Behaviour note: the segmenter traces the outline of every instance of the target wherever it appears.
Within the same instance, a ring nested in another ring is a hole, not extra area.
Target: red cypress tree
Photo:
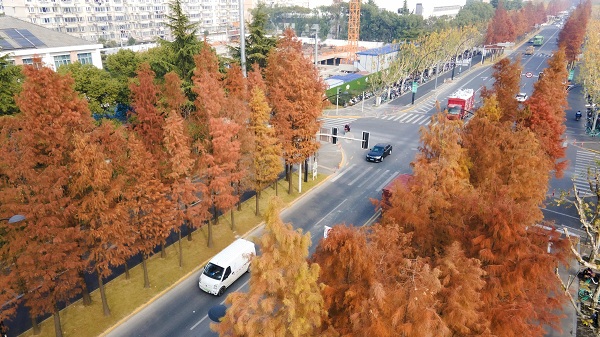
[[[283,153],[286,164],[290,168],[287,172],[291,175],[291,165],[303,163],[308,157],[315,154],[319,147],[319,143],[314,136],[319,131],[320,125],[318,118],[322,115],[324,86],[316,69],[308,58],[303,57],[301,45],[291,29],[287,29],[274,50],[269,53],[268,65],[265,70],[269,101],[274,110],[271,122],[280,138],[283,149]],[[289,187],[288,192],[292,193],[292,180],[288,175]]]
[[[508,121],[515,122],[523,118],[519,103],[515,98],[520,89],[520,81],[522,70],[519,58],[512,63],[508,58],[504,58],[493,65],[494,72],[492,76],[493,76],[495,80],[492,91],[484,89],[481,96],[485,98],[495,95],[495,99],[498,103],[501,113],[500,120],[501,122]]]
[[[497,43],[514,41],[515,37],[515,30],[512,22],[506,10],[500,1],[494,15],[494,16],[488,25],[487,36],[486,34],[485,44],[495,44]]]
[[[183,108],[186,101],[186,97],[182,90],[182,81],[176,73],[172,71],[166,74],[164,78],[165,80],[162,95],[163,110],[168,112],[175,111],[183,117],[187,117],[187,113],[184,113]]]
[[[144,287],[151,287],[147,268],[147,259],[152,255],[155,248],[165,242],[171,230],[175,225],[175,212],[176,207],[173,200],[168,196],[169,190],[167,186],[162,183],[156,161],[135,133],[129,133],[127,140],[127,156],[129,164],[126,168],[127,181],[124,187],[123,194],[124,204],[132,227],[136,235],[133,250],[141,253],[144,278]]]
[[[212,212],[213,220],[208,227],[208,246],[212,248],[212,224],[217,223],[219,213],[227,210],[234,206],[238,199],[233,187],[243,176],[237,168],[240,157],[240,143],[237,137],[240,127],[227,113],[229,111],[227,107],[228,102],[223,89],[216,56],[206,45],[196,57],[196,67],[193,78],[194,86],[193,90],[197,95],[196,104],[198,115],[196,122],[205,123],[202,127],[204,131],[202,138],[198,138],[194,145],[200,156],[198,160],[198,175],[202,180],[202,197],[201,205]]]
[[[478,259],[466,257],[464,251],[458,242],[455,242],[445,249],[444,255],[437,257],[435,263],[440,271],[440,278],[442,286],[439,296],[440,302],[439,315],[451,331],[453,336],[491,336],[489,328],[489,320],[480,309],[484,306],[482,302],[481,293],[485,285],[485,274]]]
[[[74,139],[73,164],[74,174],[72,175],[70,193],[74,201],[69,207],[69,211],[75,215],[75,219],[83,230],[80,245],[86,249],[86,259],[89,269],[96,273],[105,316],[110,316],[110,311],[105,292],[103,279],[111,275],[113,267],[122,265],[132,254],[131,248],[135,237],[121,202],[121,195],[126,179],[122,173],[127,164],[125,160],[125,141],[122,127],[115,128],[110,122],[106,122],[89,134],[78,134]]]
[[[436,123],[431,123],[428,129],[421,128],[421,139],[423,144],[413,163],[413,176],[406,186],[398,185],[392,194],[391,205],[383,215],[383,224],[403,224],[405,232],[413,232],[412,247],[418,247],[420,256],[431,256],[437,251],[441,250],[455,240],[464,229],[462,205],[465,201],[466,196],[470,194],[469,173],[469,163],[466,153],[461,144],[461,123],[449,121],[444,114],[440,113],[431,118]]]
[[[563,146],[564,140],[563,135],[566,129],[564,122],[566,118],[564,112],[568,107],[567,98],[567,94],[564,88],[568,76],[566,64],[564,49],[560,48],[548,62],[549,67],[544,70],[544,76],[534,84],[534,91],[526,105],[530,113],[528,117],[525,121],[525,125],[531,129],[537,137],[544,151],[554,166],[555,176],[558,178],[562,177],[564,169],[566,168],[568,163],[565,159],[565,149]]]
[[[62,336],[58,304],[69,300],[82,291],[79,287],[79,272],[85,264],[80,257],[85,253],[79,244],[82,236],[81,228],[74,220],[75,213],[68,212],[72,199],[68,193],[73,173],[74,134],[85,134],[93,129],[93,120],[87,105],[72,88],[73,82],[69,76],[62,76],[45,67],[38,69],[26,66],[23,71],[26,77],[22,91],[17,99],[17,104],[21,111],[18,130],[14,130],[7,142],[3,143],[3,160],[6,165],[2,167],[4,187],[2,207],[26,216],[27,220],[15,226],[6,227],[11,230],[5,236],[10,239],[2,246],[3,258],[11,259],[12,265],[9,276],[11,287],[15,293],[24,293],[25,303],[33,318],[53,312],[56,336]]]
[[[317,263],[321,269],[327,271],[320,274],[319,281],[325,284],[323,295],[325,303],[325,309],[328,313],[328,321],[324,322],[323,330],[333,329],[342,336],[350,336],[360,326],[368,323],[358,320],[358,316],[363,309],[370,295],[372,284],[377,276],[374,261],[375,255],[368,245],[365,231],[352,227],[337,225],[331,230],[327,239],[320,242],[313,256],[313,261]]]
[[[166,184],[169,185],[171,197],[175,203],[176,210],[175,215],[176,225],[174,229],[178,233],[179,257],[179,262],[180,268],[183,264],[183,256],[181,240],[181,225],[185,224],[189,226],[193,219],[208,219],[207,208],[190,206],[199,199],[196,193],[198,188],[196,183],[194,183],[193,176],[195,161],[191,152],[191,140],[186,132],[184,122],[182,118],[176,110],[171,110],[165,122],[163,133],[164,135],[164,145],[167,156],[167,166],[164,176]]]
[[[155,74],[150,68],[149,63],[142,63],[137,72],[137,83],[131,83],[130,88],[132,98],[131,98],[133,109],[130,113],[132,120],[133,129],[140,137],[149,151],[161,161],[162,155],[161,145],[163,137],[162,132],[162,128],[164,124],[164,118],[157,107],[160,89],[154,82]]]
[[[240,126],[236,139],[240,144],[240,158],[237,163],[236,174],[241,177],[240,181],[234,182],[234,187],[239,201],[239,196],[245,191],[253,187],[252,181],[249,177],[249,173],[248,168],[252,166],[254,147],[254,134],[250,127],[250,109],[248,103],[250,99],[250,95],[247,81],[244,77],[240,66],[234,63],[228,70],[224,82],[224,87],[227,93],[227,116]],[[234,223],[234,214],[232,209],[231,216],[232,226]],[[241,203],[238,202],[238,209],[241,209]]]
[[[472,162],[471,179],[475,192],[472,201],[465,203],[470,214],[466,221],[469,228],[461,239],[464,247],[468,247],[467,256],[479,258],[486,273],[486,284],[482,291],[483,314],[490,319],[490,329],[493,335],[510,336],[543,336],[543,325],[556,326],[558,321],[557,310],[561,305],[560,301],[552,298],[553,294],[561,293],[558,280],[548,277],[556,266],[557,258],[547,252],[548,236],[544,235],[545,243],[538,239],[534,225],[543,219],[540,208],[544,200],[549,177],[548,169],[549,163],[533,133],[527,129],[514,128],[511,122],[500,123],[495,119],[497,104],[493,96],[485,100],[484,106],[465,128],[464,143]]]
[[[581,47],[584,41],[588,22],[591,14],[591,1],[587,1],[579,4],[566,21],[562,29],[559,33],[558,40],[559,48],[564,48],[567,62],[571,65],[576,61],[578,56],[581,52]]]

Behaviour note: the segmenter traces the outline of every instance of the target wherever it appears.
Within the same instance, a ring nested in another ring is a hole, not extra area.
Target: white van
[[[238,239],[213,257],[205,267],[199,278],[199,288],[204,291],[214,295],[221,296],[232,283],[249,270],[250,262],[252,256],[256,255],[255,246],[253,242],[243,239]]]

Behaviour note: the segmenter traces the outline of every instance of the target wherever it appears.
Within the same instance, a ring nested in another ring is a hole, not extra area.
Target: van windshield
[[[223,274],[224,268],[221,267],[217,265],[210,263],[208,263],[204,270],[203,274],[213,279],[217,280],[221,280]]]

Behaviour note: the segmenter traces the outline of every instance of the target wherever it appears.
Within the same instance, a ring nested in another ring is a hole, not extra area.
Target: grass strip
[[[124,273],[106,284],[106,292],[109,306],[111,310],[111,316],[104,317],[99,293],[97,290],[91,293],[93,303],[89,306],[84,306],[80,299],[60,311],[62,327],[64,336],[90,337],[99,336],[132,313],[139,311],[147,304],[191,274],[198,271],[208,260],[238,237],[242,237],[263,222],[263,216],[255,216],[255,202],[255,196],[242,203],[241,210],[234,210],[235,229],[231,230],[231,215],[228,211],[219,218],[219,224],[213,227],[213,248],[207,248],[206,228],[201,228],[192,233],[193,241],[182,238],[183,252],[183,267],[179,268],[178,243],[166,247],[167,257],[162,259],[159,252],[148,259],[148,269],[151,287],[143,288],[143,272],[140,264],[130,269],[130,278],[126,279]],[[288,194],[288,182],[284,180],[278,181],[278,196],[282,201],[284,205],[288,206],[296,200],[325,179],[328,175],[318,174],[317,178],[302,184],[303,193],[299,195],[297,183],[293,184],[293,193]],[[41,333],[35,336],[48,337],[55,336],[53,317],[51,317],[40,323]],[[275,196],[275,189],[271,187],[263,191],[260,200],[260,210],[262,214],[266,211],[269,200]],[[34,336],[31,329],[20,336]],[[292,182],[297,182],[298,177],[297,173],[292,175]]]

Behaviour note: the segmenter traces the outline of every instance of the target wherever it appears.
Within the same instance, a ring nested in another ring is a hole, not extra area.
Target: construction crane
[[[347,63],[353,64],[356,59],[356,54],[358,51],[358,46],[360,26],[360,0],[349,0],[349,10],[348,33],[348,50]]]

